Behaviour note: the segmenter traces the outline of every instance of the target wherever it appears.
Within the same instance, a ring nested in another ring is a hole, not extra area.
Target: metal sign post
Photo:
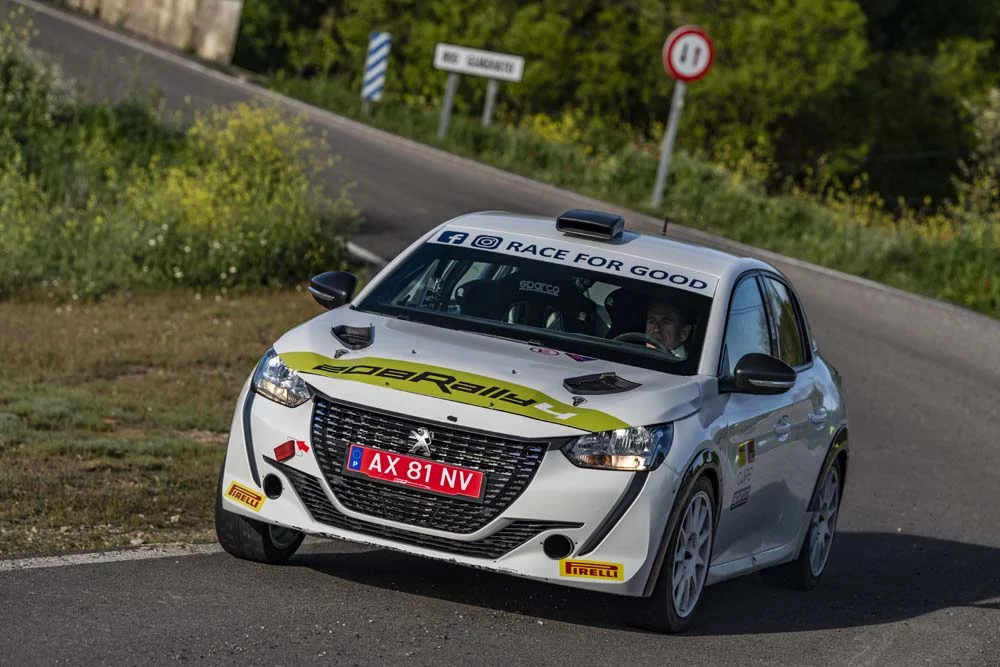
[[[391,43],[391,33],[379,32],[372,32],[369,42],[362,85],[362,114],[366,116],[370,114],[371,102],[380,100],[384,86]]]
[[[498,81],[494,79],[489,79],[487,87],[487,92],[482,117],[482,127],[489,127],[491,123],[495,104],[495,100],[498,90]]]
[[[684,26],[674,31],[665,42],[662,55],[664,66],[667,72],[677,80],[675,86],[668,123],[663,142],[653,193],[652,206],[656,209],[661,205],[681,112],[683,108],[686,89],[686,84],[704,77],[712,66],[714,58],[714,47],[710,38],[702,29],[695,26]]]
[[[504,81],[517,82],[521,80],[524,68],[524,61],[523,57],[456,46],[440,42],[435,47],[434,68],[449,72],[438,130],[438,140],[442,139],[446,136],[451,114],[458,74],[468,74],[488,78],[489,80],[482,116],[482,124],[485,128],[491,124],[499,82]]]
[[[659,207],[662,202],[662,198],[674,146],[679,119],[683,108],[686,89],[686,84],[682,81],[677,81],[675,85],[667,128],[664,136],[654,189],[652,203],[653,207]]]
[[[450,72],[447,78],[446,87],[438,129],[437,136],[438,140],[443,140],[447,133],[448,127],[450,123],[451,112],[458,81],[458,75],[454,72]]]

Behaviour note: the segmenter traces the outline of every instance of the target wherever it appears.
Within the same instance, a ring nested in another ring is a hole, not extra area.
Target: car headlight
[[[673,437],[673,424],[665,424],[647,427],[642,426],[588,434],[571,440],[563,448],[564,454],[578,467],[628,471],[647,471],[656,469],[664,460],[671,446]]]
[[[306,383],[295,371],[287,367],[274,350],[270,349],[260,361],[254,374],[252,384],[254,389],[262,395],[286,407],[296,407],[304,403],[312,398],[312,391]]]

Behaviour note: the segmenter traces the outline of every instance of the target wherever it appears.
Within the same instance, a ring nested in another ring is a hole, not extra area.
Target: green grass
[[[129,296],[119,295],[97,302],[62,304],[22,300],[0,302],[0,356],[5,362],[0,392],[0,554],[29,553],[210,540],[215,485],[238,392],[260,356],[283,331],[323,311],[304,290],[256,291],[217,299],[185,289]]]
[[[743,242],[954,303],[1000,318],[1000,225],[995,221],[941,213],[892,215],[870,196],[833,189],[821,197],[789,187],[783,195],[770,196],[750,178],[741,178],[679,152],[675,156],[663,206],[656,210],[649,203],[659,155],[651,147],[610,138],[603,145],[589,146],[567,141],[554,131],[557,141],[542,136],[543,132],[500,126],[484,129],[476,118],[454,114],[448,136],[442,142],[436,139],[438,111],[412,107],[390,94],[373,107],[371,116],[362,117],[359,95],[336,80],[277,77],[269,82],[279,92],[381,128],[515,173]]]

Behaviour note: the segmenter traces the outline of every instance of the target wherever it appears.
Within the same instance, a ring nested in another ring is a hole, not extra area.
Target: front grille
[[[525,441],[448,427],[366,409],[317,396],[315,403],[312,425],[312,442],[321,469],[336,498],[346,507],[357,512],[402,523],[456,533],[470,533],[480,529],[502,513],[525,489],[537,470],[549,445],[546,441]],[[433,431],[430,459],[486,473],[486,487],[482,503],[439,496],[403,487],[390,486],[370,480],[342,474],[348,444],[356,443],[407,455],[412,444],[410,432],[422,427]]]
[[[273,466],[285,474],[310,515],[314,520],[334,527],[454,554],[477,558],[496,559],[547,530],[580,528],[583,524],[568,522],[516,520],[492,535],[478,541],[466,542],[411,532],[391,527],[374,524],[349,517],[339,512],[327,498],[319,479],[273,460],[265,459]]]

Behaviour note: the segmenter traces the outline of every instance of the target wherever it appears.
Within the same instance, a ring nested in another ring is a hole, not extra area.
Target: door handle
[[[823,426],[827,423],[828,412],[825,408],[821,408],[815,412],[811,412],[808,416],[811,423],[817,426]]]
[[[774,433],[778,436],[778,440],[782,441],[788,438],[788,436],[791,430],[791,425],[788,421],[786,416],[783,416],[775,426],[774,429]]]

